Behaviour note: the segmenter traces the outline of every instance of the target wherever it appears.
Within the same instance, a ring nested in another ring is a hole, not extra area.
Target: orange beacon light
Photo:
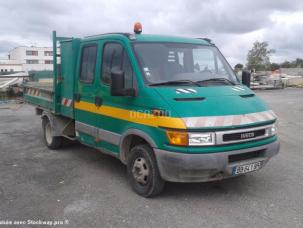
[[[134,31],[136,34],[140,34],[142,31],[142,26],[140,22],[136,22],[138,23],[135,23],[134,27]]]

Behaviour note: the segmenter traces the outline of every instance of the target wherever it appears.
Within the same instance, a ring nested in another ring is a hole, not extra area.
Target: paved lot
[[[70,224],[62,227],[220,227],[303,227],[303,89],[287,89],[272,91],[261,91],[257,93],[267,101],[280,118],[279,131],[282,145],[281,153],[259,172],[241,177],[220,182],[197,184],[181,184],[171,183],[167,184],[164,193],[155,199],[145,199],[133,193],[128,184],[125,173],[125,168],[120,162],[93,149],[77,144],[58,151],[50,151],[43,144],[40,118],[34,115],[33,107],[23,105],[19,110],[0,109],[0,220],[68,220]],[[22,225],[22,227],[39,227]]]

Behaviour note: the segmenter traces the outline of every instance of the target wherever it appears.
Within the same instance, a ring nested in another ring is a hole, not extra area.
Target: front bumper
[[[225,178],[232,177],[232,169],[236,166],[255,162],[262,161],[262,168],[269,160],[269,159],[279,152],[280,144],[278,140],[275,142],[262,146],[245,149],[223,152],[200,154],[189,154],[172,152],[158,149],[154,149],[160,173],[161,177],[165,180],[175,182],[203,182],[223,179]],[[258,157],[235,161],[230,161],[230,155],[242,154],[256,151],[260,152]]]

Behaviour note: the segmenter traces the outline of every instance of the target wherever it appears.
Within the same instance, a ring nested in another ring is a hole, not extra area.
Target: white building
[[[24,71],[26,72],[30,71],[34,71],[53,70],[53,54],[52,47],[31,47],[21,46],[13,49],[9,52],[8,59],[0,59],[0,74],[4,74],[8,72]]]
[[[22,71],[22,65],[19,61],[7,59],[0,59],[0,73],[14,72]]]
[[[15,61],[20,64],[22,64],[22,71],[32,71],[53,70],[53,54],[52,47],[31,47],[21,46],[15,48],[9,52],[9,60]]]

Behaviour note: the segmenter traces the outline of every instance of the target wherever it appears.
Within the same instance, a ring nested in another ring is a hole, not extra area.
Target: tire
[[[44,141],[47,147],[53,150],[58,149],[62,146],[63,138],[64,137],[58,136],[53,136],[53,129],[50,123],[49,119],[45,118],[42,121],[42,125],[43,131]]]
[[[151,147],[147,145],[138,145],[131,149],[130,154],[127,161],[127,172],[129,181],[132,188],[136,193],[144,197],[149,198],[157,195],[161,193],[164,187],[165,181],[161,177],[159,171],[154,153]]]

